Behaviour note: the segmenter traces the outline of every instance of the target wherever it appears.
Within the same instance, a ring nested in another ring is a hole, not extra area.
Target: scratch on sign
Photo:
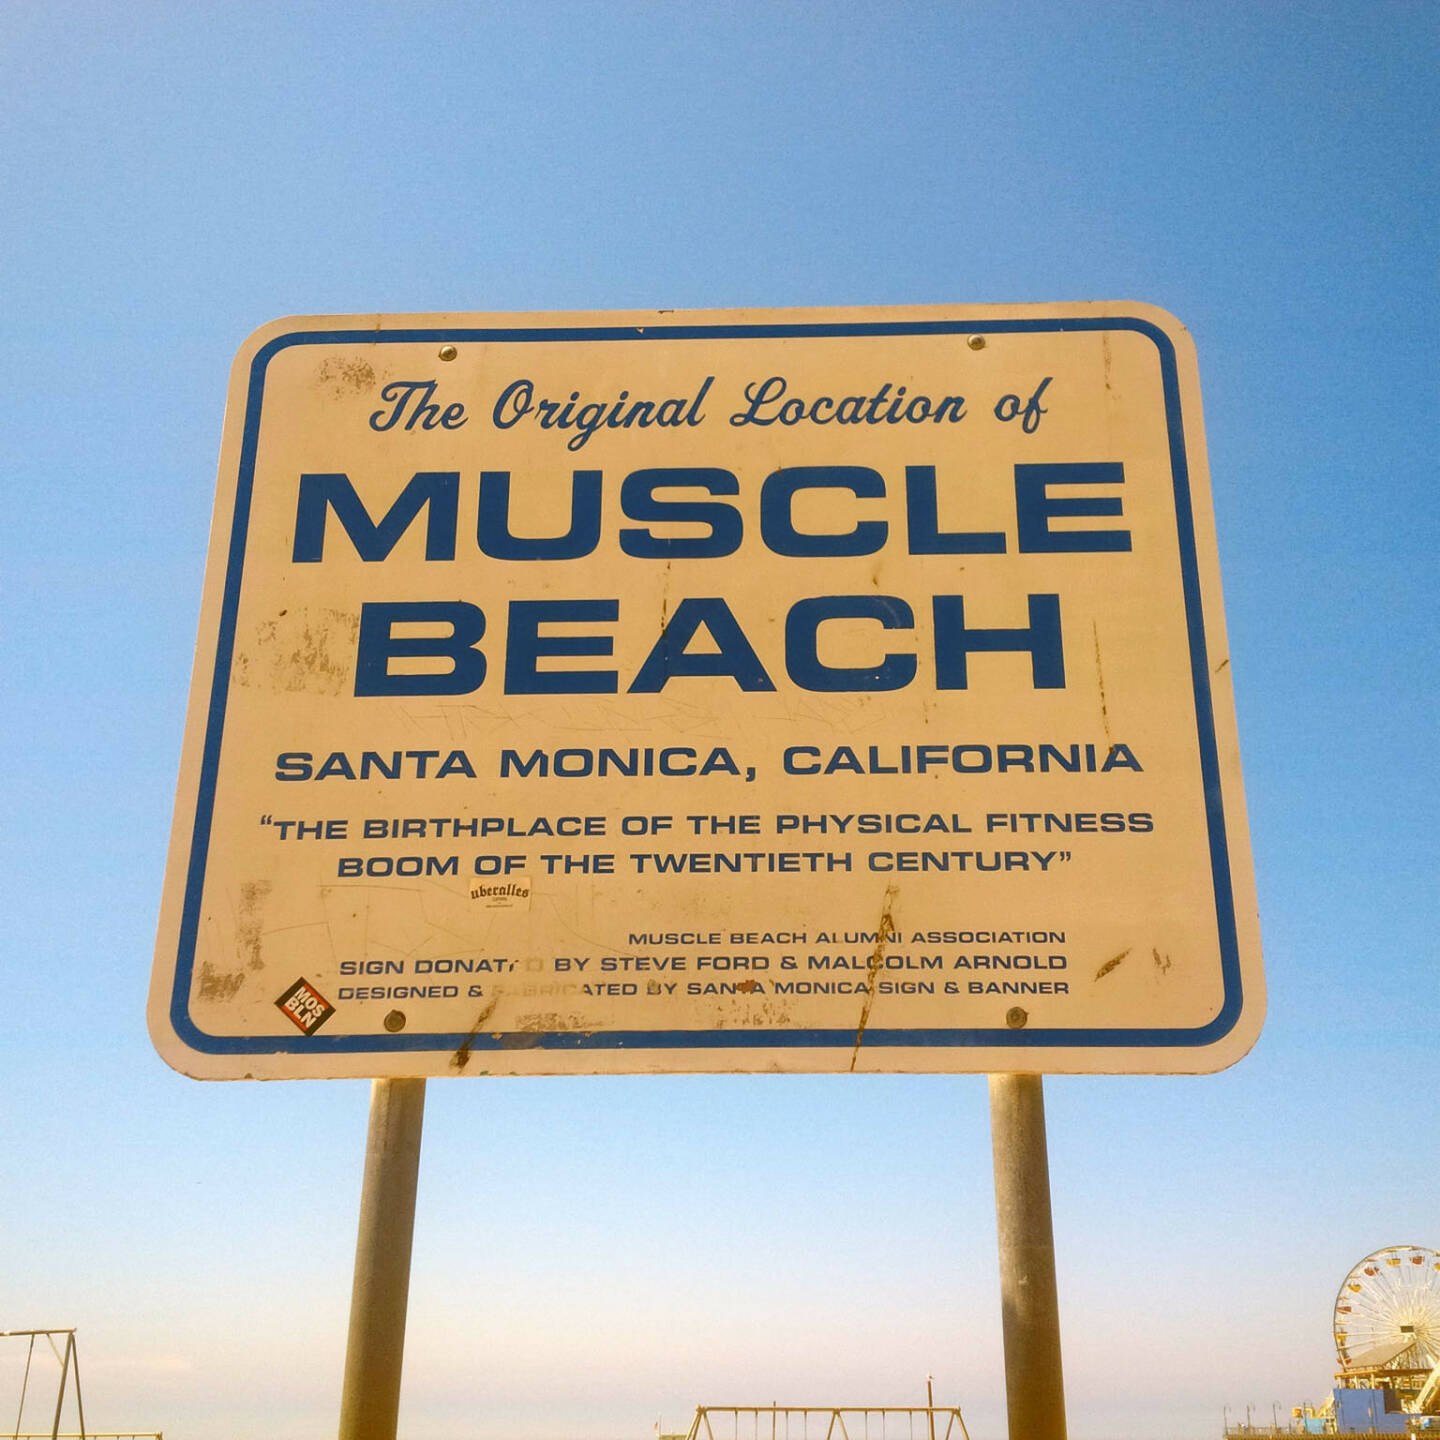
[[[1107,742],[1111,741],[1111,734],[1108,716],[1108,710],[1102,664],[1100,643],[1098,633],[1098,622],[1092,621],[1092,631],[1094,638],[1095,662],[1096,666],[1102,724]]]
[[[251,971],[263,969],[264,963],[261,955],[263,935],[263,909],[273,887],[269,879],[242,883],[241,887],[235,934],[237,948]]]

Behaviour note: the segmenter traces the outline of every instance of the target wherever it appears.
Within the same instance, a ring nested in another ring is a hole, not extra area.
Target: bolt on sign
[[[160,1053],[186,1073],[212,1078],[676,1071],[1207,1071],[1234,1062],[1259,1033],[1264,987],[1193,348],[1180,324],[1149,305],[1093,305],[519,315],[323,317],[277,321],[249,339],[233,367],[194,681],[149,1015]]]

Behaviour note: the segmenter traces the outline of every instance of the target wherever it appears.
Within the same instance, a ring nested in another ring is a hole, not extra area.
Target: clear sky
[[[78,1325],[90,1425],[159,1427],[174,1440],[306,1440],[334,1433],[368,1095],[365,1081],[197,1084],[153,1054],[142,1020],[195,630],[228,365],[247,333],[282,314],[1139,299],[1167,307],[1192,330],[1199,354],[1270,996],[1268,1025],[1250,1057],[1214,1078],[1054,1078],[1046,1087],[1071,1433],[1078,1440],[1206,1440],[1236,1408],[1320,1398],[1330,1383],[1332,1296],[1352,1263],[1384,1244],[1440,1245],[1435,868],[1436,59],[1440,12],[1433,3],[597,4],[111,5],[60,1],[0,11],[0,423],[5,1034],[0,1054],[0,1328]],[[442,1081],[429,1085],[402,1425],[413,1440],[640,1440],[704,1403],[919,1403],[930,1372],[940,1401],[962,1403],[976,1440],[1003,1434],[997,1266],[983,1078],[692,1078]],[[14,1404],[13,1364],[0,1353],[0,1404]]]

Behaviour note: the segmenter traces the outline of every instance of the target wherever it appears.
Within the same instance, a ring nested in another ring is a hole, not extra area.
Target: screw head
[[[455,345],[447,343],[441,346],[438,353],[439,357],[442,361],[452,361],[457,357],[458,351]]]
[[[1009,1009],[1006,1014],[1006,1024],[1009,1028],[1016,1029],[1022,1028],[1028,1023],[1028,1013],[1024,1008],[1017,1006]]]
[[[973,334],[968,337],[967,343],[970,349],[978,351],[985,348],[987,343],[986,336],[979,334]]]
[[[403,1030],[406,1024],[406,1015],[401,1010],[392,1010],[384,1016],[383,1025],[386,1030],[393,1033]]]

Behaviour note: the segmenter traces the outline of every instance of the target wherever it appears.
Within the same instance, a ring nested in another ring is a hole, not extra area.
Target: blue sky
[[[172,1073],[153,1054],[142,1023],[229,364],[247,333],[282,314],[1136,299],[1164,305],[1192,330],[1199,356],[1270,996],[1268,1024],[1252,1056],[1219,1077],[1052,1079],[1047,1094],[1071,1432],[1079,1440],[1203,1440],[1230,1408],[1318,1398],[1329,1385],[1333,1292],[1354,1260],[1388,1243],[1440,1245],[1440,1072],[1436,1042],[1434,535],[1437,10],[1430,4],[666,4],[129,6],[61,3],[0,12],[0,277],[8,342],[0,351],[0,638],[8,822],[3,828],[7,1040],[0,1052],[0,1329],[78,1324],[91,1426],[149,1425],[182,1440],[334,1433],[367,1102],[365,1082],[197,1084]],[[447,1081],[430,1085],[402,1423],[415,1440],[637,1440],[704,1403],[918,1403],[929,1372],[981,1437],[1004,1433],[986,1090],[979,1077]]]

